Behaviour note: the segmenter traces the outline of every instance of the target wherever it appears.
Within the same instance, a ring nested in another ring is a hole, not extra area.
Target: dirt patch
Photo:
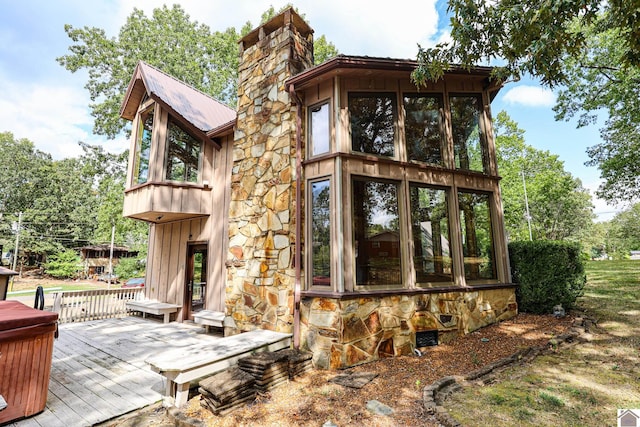
[[[445,376],[466,374],[531,346],[545,346],[550,339],[567,331],[574,320],[569,316],[559,319],[552,316],[541,316],[521,314],[514,319],[491,326],[459,338],[448,344],[425,348],[422,356],[388,358],[342,371],[313,371],[301,378],[259,395],[253,403],[222,417],[216,416],[200,406],[200,395],[193,397],[181,412],[206,426],[320,426],[327,422],[340,426],[360,425],[387,426],[409,425],[436,426],[438,421],[424,409],[422,402],[423,390],[425,386]],[[345,387],[328,381],[339,374],[370,372],[379,374],[375,379],[360,389]],[[394,410],[391,415],[375,415],[366,409],[367,401],[378,401]]]

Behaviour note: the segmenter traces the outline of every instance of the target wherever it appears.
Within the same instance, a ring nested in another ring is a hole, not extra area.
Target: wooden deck
[[[205,334],[202,327],[174,322],[165,324],[160,321],[135,317],[126,317],[86,322],[61,324],[59,338],[55,341],[48,397],[46,409],[38,415],[9,425],[19,427],[41,426],[52,427],[84,427],[93,425],[160,401],[165,387],[163,378],[152,371],[145,361],[150,356],[169,349],[201,343],[216,342],[222,335]]]

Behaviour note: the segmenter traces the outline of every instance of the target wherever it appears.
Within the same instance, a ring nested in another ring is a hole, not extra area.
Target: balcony
[[[207,185],[184,184],[171,182],[148,182],[129,189],[125,191],[123,214],[126,217],[159,224],[190,219],[211,215],[211,200],[212,188]]]

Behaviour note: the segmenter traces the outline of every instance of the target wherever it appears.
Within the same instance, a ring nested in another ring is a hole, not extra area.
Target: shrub
[[[553,241],[523,241],[509,243],[509,252],[512,275],[512,280],[519,285],[516,290],[516,296],[520,311],[538,314],[552,313],[554,306],[560,304],[566,309],[574,308],[577,298],[583,294],[583,289],[586,282],[586,278],[580,245],[576,243]]]
[[[136,258],[122,258],[114,268],[114,272],[118,277],[120,281],[125,281],[131,278],[140,276],[144,276],[144,264],[140,262],[140,260]]]
[[[49,256],[48,261],[44,265],[45,273],[55,278],[59,278],[63,279],[75,277],[82,267],[80,257],[72,250],[66,250]]]

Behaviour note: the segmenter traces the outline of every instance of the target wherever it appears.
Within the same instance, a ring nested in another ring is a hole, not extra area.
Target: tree
[[[448,0],[448,11],[451,15],[451,40],[427,49],[419,47],[418,58],[419,66],[413,76],[417,82],[440,78],[444,70],[456,63],[468,67],[497,60],[504,63],[495,70],[495,77],[516,79],[525,73],[541,78],[542,83],[551,86],[567,83],[568,76],[564,67],[564,60],[580,56],[587,47],[589,36],[587,28],[592,28],[599,33],[604,33],[611,29],[618,31],[621,67],[636,67],[640,65],[640,11],[637,0],[602,2],[598,0],[569,1],[565,0],[536,0],[525,2],[510,0],[498,0],[490,2],[483,0]]]
[[[74,43],[69,48],[71,53],[58,58],[58,62],[71,72],[87,69],[90,75],[85,88],[89,91],[92,103],[90,107],[95,120],[93,132],[113,138],[126,128],[127,122],[119,117],[119,109],[136,64],[141,60],[155,66],[200,90],[217,98],[221,101],[233,104],[237,93],[236,85],[238,58],[236,43],[240,36],[233,27],[221,32],[211,32],[208,26],[192,20],[178,4],[169,9],[166,5],[161,8],[154,9],[150,19],[142,11],[135,8],[120,31],[117,38],[108,38],[104,30],[92,27],[75,28],[71,25],[65,25],[65,31]]]
[[[147,17],[142,10],[135,8],[115,38],[108,38],[104,30],[93,27],[75,28],[71,25],[65,25],[65,31],[73,42],[69,49],[71,53],[60,57],[56,60],[69,71],[88,70],[89,77],[85,87],[89,92],[92,103],[90,107],[94,119],[94,133],[113,138],[127,129],[128,122],[120,118],[119,112],[125,92],[137,63],[142,60],[229,105],[235,105],[237,94],[238,60],[237,41],[252,28],[251,23],[247,22],[240,32],[231,27],[223,31],[212,32],[208,26],[191,20],[189,15],[177,4],[169,8],[165,5],[161,8],[154,9],[151,17]],[[320,56],[323,60],[338,53],[334,46],[321,36],[318,41]],[[262,15],[263,22],[276,15],[272,7]]]
[[[579,114],[578,126],[584,126],[594,122],[596,114],[605,110],[608,115],[607,123],[601,131],[604,142],[588,149],[591,160],[587,164],[599,167],[605,182],[597,192],[600,197],[613,202],[627,201],[640,198],[640,165],[638,152],[640,147],[640,108],[637,101],[640,90],[640,4],[638,0],[601,2],[597,0],[570,1],[562,0],[536,0],[528,2],[501,0],[490,2],[482,0],[448,0],[448,10],[451,15],[451,41],[439,44],[429,50],[419,47],[418,58],[419,65],[412,77],[418,84],[439,79],[450,64],[458,63],[467,68],[480,63],[495,63],[501,65],[492,72],[495,78],[516,80],[526,74],[539,78],[543,85],[561,88],[555,110],[557,119],[570,119]]]
[[[529,236],[524,195],[523,175],[526,183],[533,238],[551,240],[580,240],[582,232],[590,227],[593,218],[591,196],[582,186],[580,181],[565,170],[563,162],[559,160],[558,156],[535,148],[525,143],[524,132],[503,110],[496,116],[495,125],[497,160],[500,174],[502,178],[501,184],[505,224],[511,240],[528,240]]]
[[[595,122],[598,114],[605,110],[608,117],[601,132],[603,142],[587,149],[590,159],[586,165],[599,167],[604,182],[597,191],[598,196],[610,202],[627,202],[640,199],[640,106],[638,102],[640,91],[640,67],[626,67],[620,66],[626,53],[619,42],[621,35],[619,30],[613,29],[603,32],[598,32],[596,23],[588,28],[588,42],[585,49],[579,55],[565,60],[565,68],[569,82],[559,93],[557,104],[554,108],[557,120],[567,120],[579,115],[578,126],[585,126]]]
[[[628,258],[630,250],[640,250],[640,203],[636,203],[628,209],[619,213],[609,222],[608,227],[609,246],[607,249],[609,254],[617,258]]]

